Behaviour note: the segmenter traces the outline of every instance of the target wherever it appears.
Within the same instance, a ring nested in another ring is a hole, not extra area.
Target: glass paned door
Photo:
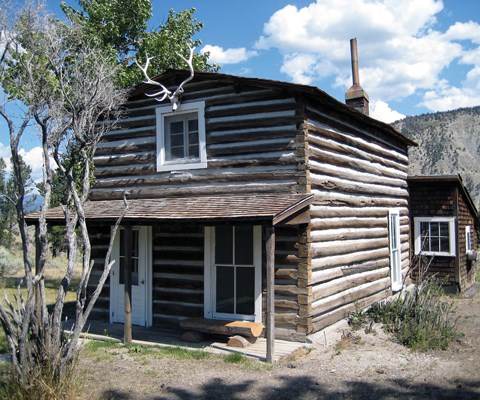
[[[257,309],[259,300],[261,305],[260,280],[260,245],[254,242],[259,240],[261,232],[256,235],[255,228],[250,225],[239,225],[216,227],[214,237],[212,275],[212,286],[213,314],[214,318],[255,320],[262,317]]]

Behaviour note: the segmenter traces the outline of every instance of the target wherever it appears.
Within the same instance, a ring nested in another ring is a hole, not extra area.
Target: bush
[[[9,250],[2,246],[0,246],[0,276],[4,276],[6,274],[12,274],[23,268],[23,262],[22,258],[15,255],[9,251]]]
[[[396,339],[402,344],[412,349],[422,351],[430,349],[447,349],[452,340],[458,339],[461,335],[456,328],[456,321],[453,317],[454,313],[453,303],[445,297],[441,283],[436,278],[428,278],[417,285],[414,291],[408,292],[403,296],[382,304],[375,304],[366,313],[376,322],[381,322],[386,330],[393,333]]]

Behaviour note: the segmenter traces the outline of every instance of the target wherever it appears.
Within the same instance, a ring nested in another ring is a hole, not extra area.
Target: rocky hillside
[[[469,191],[478,209],[480,209],[480,106],[470,108],[463,108],[451,111],[409,117],[391,124],[399,131],[416,141],[419,147],[410,149],[410,174],[434,175],[439,174],[461,174],[465,185]]]

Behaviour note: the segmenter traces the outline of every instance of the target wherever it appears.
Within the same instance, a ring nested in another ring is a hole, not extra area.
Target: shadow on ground
[[[342,389],[336,390],[309,377],[280,377],[278,386],[272,387],[263,387],[258,385],[253,381],[246,381],[240,384],[229,384],[220,378],[212,379],[197,391],[191,391],[184,388],[170,387],[162,385],[158,386],[158,392],[150,397],[146,396],[141,398],[152,400],[181,399],[185,400],[210,399],[208,400],[223,399],[237,400],[248,398],[263,400],[299,399],[338,400],[367,400],[375,399],[390,400],[395,399],[426,400],[476,400],[480,398],[480,381],[470,382],[445,382],[445,386],[453,384],[455,388],[448,388],[439,385],[412,383],[405,380],[390,380],[385,385],[358,381],[345,382]],[[109,390],[104,393],[102,398],[122,400],[139,398],[121,391]],[[244,392],[250,392],[247,396]]]

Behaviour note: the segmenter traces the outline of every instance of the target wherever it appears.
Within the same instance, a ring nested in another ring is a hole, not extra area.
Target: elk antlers
[[[142,67],[136,60],[135,62],[142,71],[146,79],[144,83],[150,84],[161,87],[161,90],[150,94],[145,94],[150,97],[155,97],[156,100],[160,102],[168,97],[172,104],[172,111],[176,111],[180,103],[181,97],[184,91],[183,86],[191,80],[192,80],[194,76],[193,61],[193,56],[195,47],[188,46],[190,53],[188,60],[179,53],[177,53],[187,64],[189,68],[190,72],[190,76],[183,81],[177,88],[173,93],[160,83],[153,80],[148,76],[147,71],[150,61],[153,57],[147,57],[145,67]]]

